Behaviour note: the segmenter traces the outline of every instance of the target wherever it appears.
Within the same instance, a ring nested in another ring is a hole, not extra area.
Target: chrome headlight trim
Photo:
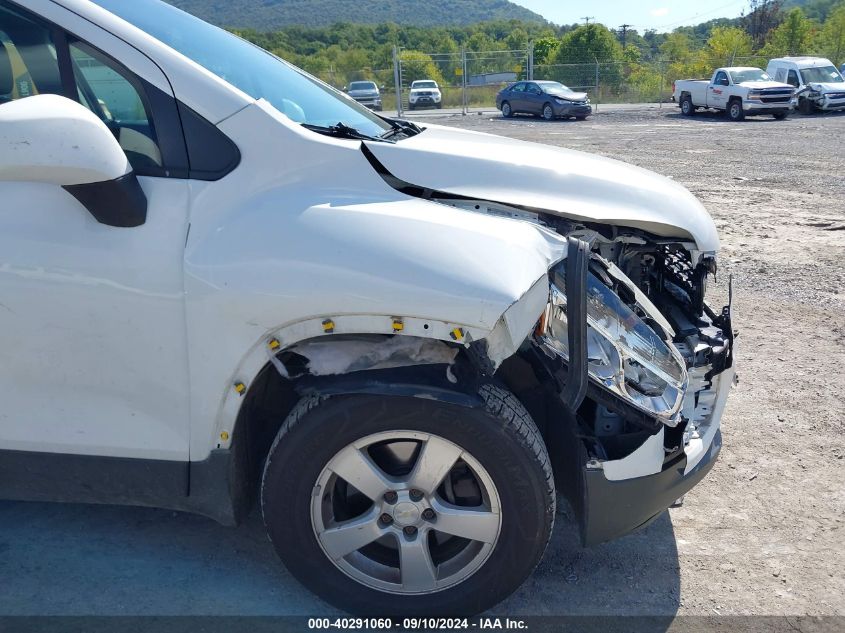
[[[670,426],[677,425],[688,381],[684,359],[670,341],[665,341],[624,303],[622,299],[592,273],[588,273],[587,321],[588,325],[588,373],[590,380],[636,409]],[[565,280],[565,262],[561,262],[551,273],[550,301],[541,340],[565,361],[569,358],[568,352]],[[648,317],[653,306],[639,306]]]

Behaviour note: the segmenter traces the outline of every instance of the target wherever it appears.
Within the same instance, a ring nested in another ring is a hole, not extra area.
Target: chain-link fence
[[[395,103],[399,112],[417,107],[458,108],[465,112],[474,108],[488,108],[495,105],[495,96],[501,88],[517,80],[529,78],[532,64],[532,57],[530,49],[483,51],[468,51],[464,50],[429,53],[396,49],[394,53],[394,86],[399,86],[399,97],[397,101],[395,89],[390,95],[391,99],[383,98],[384,104]],[[436,81],[441,94],[440,101],[436,100],[412,103],[410,91],[414,81]]]
[[[576,91],[588,93],[595,106],[612,103],[665,103],[671,101],[673,82],[679,79],[709,79],[714,69],[723,66],[744,66],[765,68],[769,60],[760,56],[708,56],[699,51],[684,59],[663,59],[605,62],[598,60],[580,63],[534,64],[531,44],[527,48],[514,50],[426,52],[395,49],[393,68],[365,69],[334,78],[331,74],[322,77],[340,88],[347,77],[373,80],[381,87],[384,109],[408,111],[410,87],[415,80],[435,80],[443,97],[439,107],[467,111],[495,108],[496,94],[505,86],[517,81],[533,79],[558,81]],[[430,108],[438,104],[425,104]]]

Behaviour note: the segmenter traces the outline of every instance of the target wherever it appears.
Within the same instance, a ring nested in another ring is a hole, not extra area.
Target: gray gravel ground
[[[564,503],[547,556],[530,580],[496,612],[518,615],[551,614],[746,615],[845,615],[845,415],[842,403],[845,372],[845,115],[794,117],[780,123],[764,117],[733,124],[714,114],[682,120],[674,107],[661,110],[619,111],[602,114],[583,123],[529,119],[504,120],[497,116],[445,117],[425,120],[598,153],[652,169],[677,180],[699,196],[715,218],[723,240],[723,260],[710,302],[723,304],[728,276],[734,275],[741,381],[730,400],[723,422],[724,450],[711,475],[688,495],[684,507],[669,512],[644,531],[592,549],[580,549]],[[161,614],[259,615],[332,613],[332,609],[301,588],[277,562],[256,515],[238,529],[225,528],[203,518],[160,510],[50,504],[0,502],[0,614]]]

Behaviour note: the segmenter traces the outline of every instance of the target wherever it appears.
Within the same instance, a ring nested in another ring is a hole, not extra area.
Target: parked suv
[[[382,111],[382,102],[379,89],[375,82],[369,81],[356,81],[350,83],[346,90],[347,94],[358,102],[374,110],[378,111]]]
[[[242,520],[258,500],[270,540],[292,575],[342,609],[369,614],[470,614],[495,606],[525,580],[542,557],[555,520],[556,488],[569,496],[586,545],[613,539],[649,523],[708,474],[721,448],[720,420],[735,371],[730,305],[715,311],[704,302],[707,277],[715,273],[719,241],[714,222],[685,188],[653,173],[597,156],[465,131],[381,117],[304,72],[248,43],[157,0],[0,0],[0,95],[11,95],[9,56],[20,55],[37,93],[0,106],[0,498],[152,506],[198,513],[230,526]]]
[[[411,83],[409,94],[409,109],[414,109],[427,106],[438,108],[442,108],[442,94],[436,81],[432,80],[418,80]]]
[[[797,89],[799,111],[804,114],[809,114],[818,109],[825,111],[845,109],[845,79],[828,59],[812,57],[785,57],[771,60],[767,67],[767,72],[777,80],[787,83]]]

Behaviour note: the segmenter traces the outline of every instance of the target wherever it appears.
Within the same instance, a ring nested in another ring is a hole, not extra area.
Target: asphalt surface
[[[845,205],[844,115],[793,117],[783,123],[760,118],[735,125],[714,114],[682,119],[667,105],[603,113],[585,122],[544,122],[528,117],[504,121],[500,115],[439,116],[435,122],[600,153],[658,171],[690,187],[714,216],[723,240],[723,262],[710,299],[718,306],[725,299],[728,274],[735,284],[741,382],[729,401],[723,422],[724,450],[711,475],[688,495],[684,506],[666,513],[644,531],[591,549],[579,548],[567,505],[561,502],[554,535],[544,560],[526,584],[495,611],[512,615],[562,614],[725,615],[845,615],[845,484],[845,421],[840,397],[845,385]],[[153,509],[14,502],[0,502],[0,615],[311,615],[336,613],[300,586],[277,561],[256,513],[240,528],[226,528],[200,517]]]

